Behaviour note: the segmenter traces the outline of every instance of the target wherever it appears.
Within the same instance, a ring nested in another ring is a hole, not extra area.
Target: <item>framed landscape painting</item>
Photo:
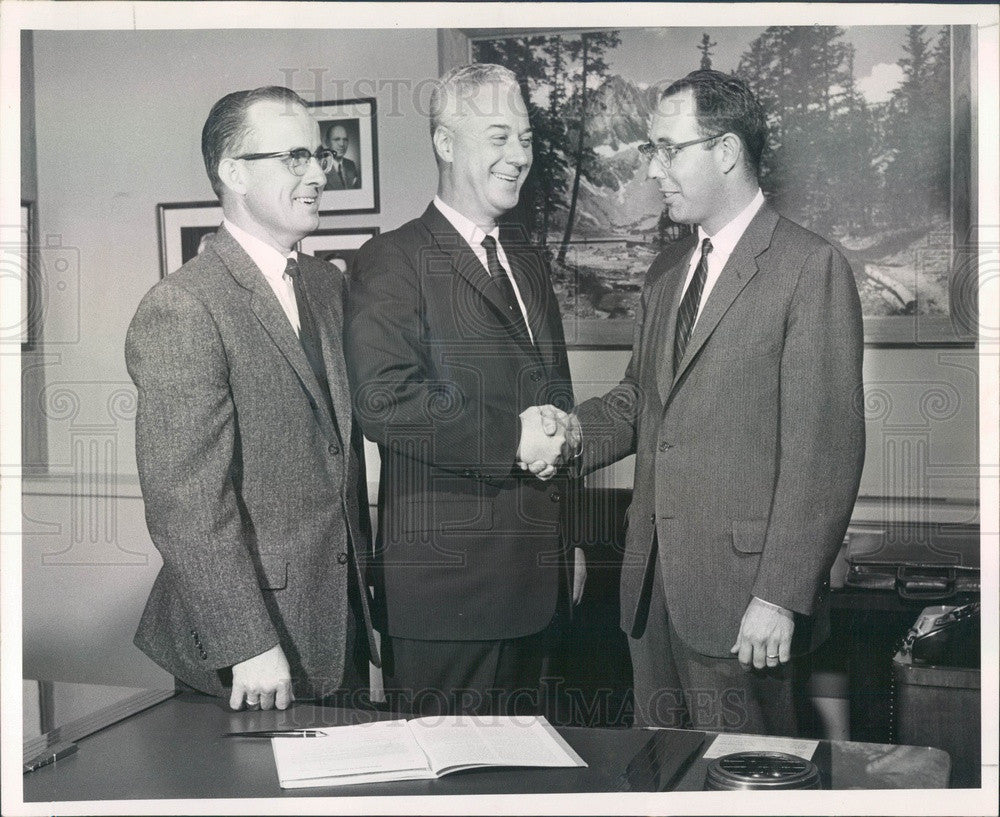
[[[462,53],[455,36],[466,36],[472,60],[505,64],[518,75],[532,120],[534,163],[513,216],[535,241],[549,250],[568,343],[579,348],[623,348],[630,345],[635,308],[649,265],[658,252],[692,228],[671,222],[637,147],[648,138],[647,119],[668,83],[706,66],[740,76],[758,95],[768,115],[769,136],[760,174],[762,190],[779,212],[837,244],[852,265],[863,306],[866,340],[869,345],[968,344],[975,338],[977,317],[975,237],[970,228],[973,82],[975,74],[969,26],[916,26],[807,26],[663,28],[519,32],[464,29],[448,39],[451,54]]]

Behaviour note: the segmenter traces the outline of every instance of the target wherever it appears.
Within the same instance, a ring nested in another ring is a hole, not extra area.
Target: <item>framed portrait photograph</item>
[[[335,166],[327,175],[327,183],[323,191],[320,206],[321,215],[375,213],[379,212],[378,151],[377,142],[376,101],[373,97],[339,101],[325,101],[309,103],[319,124],[321,143],[335,153]]]
[[[20,289],[21,319],[19,330],[22,349],[26,351],[34,350],[38,335],[38,318],[35,314],[37,294],[37,271],[32,269],[32,236],[34,203],[22,200],[20,209],[21,285]]]
[[[0,277],[17,277],[20,292],[19,309],[11,322],[0,328],[0,342],[21,345],[22,350],[29,351],[33,349],[38,335],[40,316],[36,314],[38,262],[38,253],[32,242],[34,215],[34,206],[32,202],[21,200],[19,225],[8,232],[4,227],[4,238],[0,245]]]
[[[346,273],[356,251],[368,240],[379,233],[379,227],[364,227],[360,228],[334,228],[320,229],[303,239],[299,245],[299,251],[330,262]]]
[[[162,277],[178,269],[185,263],[198,255],[222,224],[223,214],[221,205],[216,201],[202,201],[182,203],[162,203],[157,205],[160,255],[160,273]]]

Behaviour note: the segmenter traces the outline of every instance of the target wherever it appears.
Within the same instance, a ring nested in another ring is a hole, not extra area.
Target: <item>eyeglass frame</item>
[[[675,157],[681,150],[687,147],[708,142],[726,136],[726,131],[711,136],[674,144],[658,144],[648,141],[640,144],[637,149],[648,161],[655,157],[660,161],[664,168],[670,168]]]
[[[288,169],[295,175],[300,177],[305,175],[310,158],[316,160],[324,174],[329,174],[333,169],[333,165],[336,155],[328,148],[318,148],[314,153],[303,147],[292,150],[284,151],[245,154],[233,157],[234,159],[252,161],[274,158],[280,158]],[[324,159],[328,159],[330,167],[324,168]],[[301,162],[297,167],[292,164],[295,160]]]

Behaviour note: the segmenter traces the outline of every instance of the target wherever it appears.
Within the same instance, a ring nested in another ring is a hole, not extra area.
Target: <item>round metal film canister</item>
[[[761,751],[746,751],[723,756],[711,761],[707,773],[704,790],[770,790],[815,789],[821,788],[819,772],[817,766],[809,760],[785,753]]]

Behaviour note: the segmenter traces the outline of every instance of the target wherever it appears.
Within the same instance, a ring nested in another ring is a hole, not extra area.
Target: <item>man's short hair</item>
[[[758,174],[762,155],[767,139],[766,113],[755,95],[745,83],[736,77],[713,70],[705,69],[692,72],[668,86],[661,94],[660,100],[691,89],[696,106],[695,112],[699,129],[703,135],[731,132],[740,137],[753,170]]]
[[[224,96],[214,104],[202,129],[202,150],[205,166],[214,192],[221,200],[224,187],[217,171],[222,159],[240,154],[244,149],[251,135],[251,129],[247,121],[247,112],[252,105],[261,101],[270,101],[306,107],[306,103],[295,91],[279,86],[266,86],[251,90],[237,91]]]
[[[499,65],[487,63],[474,63],[451,69],[439,79],[432,92],[430,100],[430,132],[432,137],[440,125],[452,123],[456,117],[462,115],[459,101],[470,99],[483,86],[491,83],[511,87],[519,96],[521,92],[517,77],[511,70]]]

